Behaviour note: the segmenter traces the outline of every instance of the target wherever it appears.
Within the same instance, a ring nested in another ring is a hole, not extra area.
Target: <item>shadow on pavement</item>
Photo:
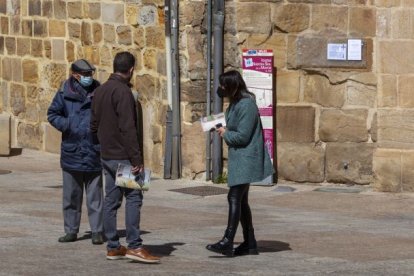
[[[83,236],[78,237],[77,241],[78,240],[82,240],[91,239],[92,235],[92,232],[90,231],[86,231],[83,235]],[[123,238],[126,237],[126,230],[124,229],[117,231],[119,238]],[[150,232],[141,230],[140,233],[142,235],[150,233]],[[106,241],[106,239],[104,236],[104,241]]]
[[[175,242],[177,243],[169,243],[161,245],[146,245],[145,243],[144,247],[147,249],[153,254],[160,257],[167,256],[171,255],[172,252],[176,250],[176,246],[181,246],[185,244],[186,243]]]
[[[287,243],[279,241],[263,240],[262,240],[257,241],[257,242],[259,254],[262,253],[272,253],[276,252],[292,250],[289,243]],[[228,258],[237,257],[235,256],[213,255],[215,256],[209,256],[209,258]],[[235,243],[235,247],[239,246]]]
[[[258,246],[258,251],[263,253],[272,252],[276,252],[292,250],[289,243],[287,243],[279,241],[264,240],[260,240],[257,242]]]

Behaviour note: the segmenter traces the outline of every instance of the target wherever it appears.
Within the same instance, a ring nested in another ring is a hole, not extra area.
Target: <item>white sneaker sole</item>
[[[134,255],[130,255],[128,254],[124,256],[126,257],[126,258],[138,261],[145,263],[160,263],[160,260],[152,260],[144,259]]]
[[[109,260],[116,260],[123,259],[126,257],[124,256],[107,256],[105,257]]]

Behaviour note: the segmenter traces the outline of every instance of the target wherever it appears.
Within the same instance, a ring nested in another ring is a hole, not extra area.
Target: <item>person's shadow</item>
[[[92,237],[92,233],[91,231],[87,231],[82,235],[84,236],[78,237],[77,241],[78,240],[82,240],[91,239]],[[117,230],[117,235],[118,233],[119,238],[123,238],[126,237],[126,230],[124,229],[119,229],[121,230]],[[142,235],[144,235],[149,233],[151,232],[141,230],[140,233]],[[107,241],[106,237],[104,237],[104,241],[106,242]]]
[[[292,250],[289,243],[282,242],[280,241],[264,240],[261,240],[257,241],[258,250],[259,254],[264,253],[272,253],[284,251]],[[232,256],[213,255],[215,256],[210,256],[210,258],[225,258],[234,257]],[[238,244],[235,244],[234,247],[238,247]]]

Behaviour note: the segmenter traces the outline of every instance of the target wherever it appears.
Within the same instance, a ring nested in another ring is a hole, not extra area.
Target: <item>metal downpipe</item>
[[[208,0],[207,11],[207,80],[206,89],[207,87],[206,96],[206,116],[211,115],[211,52],[212,42],[211,44],[212,36],[212,0]],[[207,132],[206,135],[206,181],[209,181],[211,178],[211,132]]]
[[[224,0],[216,0],[214,7],[214,13],[213,17],[214,21],[214,80],[213,91],[217,91],[219,84],[219,77],[223,70],[223,41],[225,10]],[[213,181],[217,181],[221,174],[223,170],[222,149],[222,139],[216,131],[213,135],[213,164],[212,177]],[[213,93],[213,109],[214,115],[223,111],[223,104],[222,99],[218,97],[217,93]]]

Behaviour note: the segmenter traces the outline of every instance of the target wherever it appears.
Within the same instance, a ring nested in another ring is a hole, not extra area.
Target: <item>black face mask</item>
[[[226,97],[227,95],[226,90],[221,88],[220,85],[217,90],[217,95],[221,98]]]

